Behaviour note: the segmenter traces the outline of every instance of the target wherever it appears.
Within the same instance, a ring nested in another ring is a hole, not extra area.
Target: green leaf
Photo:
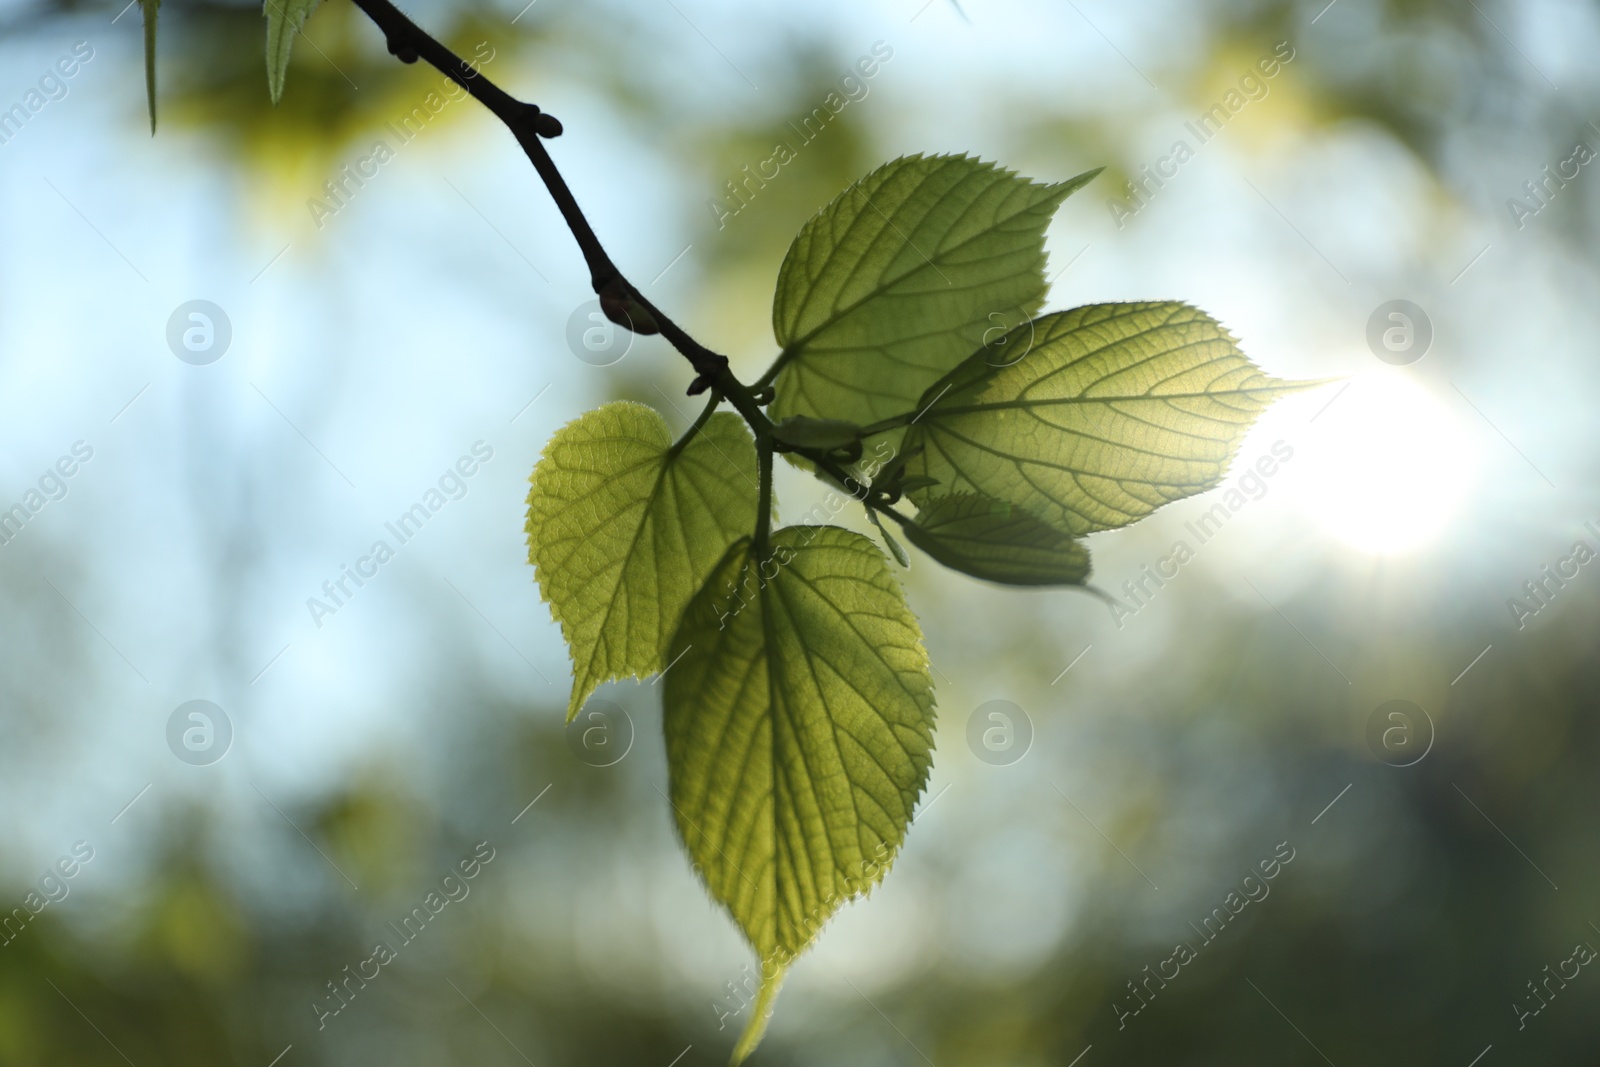
[[[267,22],[266,59],[270,96],[273,103],[277,104],[282,96],[294,37],[319,4],[321,0],[264,0],[264,12]]]
[[[156,51],[158,12],[161,0],[141,0],[141,11],[143,22],[145,69],[148,108],[152,135],[156,132]]]
[[[974,491],[1008,502],[1074,535],[1127,525],[1167,503],[1216,487],[1257,416],[1279,397],[1323,383],[1281,381],[1266,375],[1239,351],[1233,338],[1208,315],[1183,303],[1159,302],[1092,305],[1045,316],[1021,327],[1001,343],[985,346],[928,391],[905,438],[905,448],[924,447],[907,465],[909,475],[939,478],[939,487],[910,493],[920,508],[938,496]]]
[[[757,508],[754,443],[742,420],[730,413],[717,413],[674,446],[665,419],[644,404],[621,402],[606,405],[566,425],[552,437],[531,477],[526,530],[534,573],[570,648],[575,669],[568,722],[602,681],[657,672],[667,664],[664,654],[684,609],[731,544],[754,528]]]
[[[903,478],[897,485],[903,493],[910,494],[917,490],[930,488],[939,484],[937,479],[923,475]]]
[[[1083,585],[1090,574],[1089,552],[1070,535],[1003,501],[971,492],[932,500],[904,530],[908,539],[938,562],[970,576],[1002,584],[1024,586]]]
[[[776,423],[771,432],[774,439],[792,446],[833,450],[860,443],[862,428],[858,425],[844,420],[815,418],[804,416],[789,416]]]
[[[909,557],[904,548],[883,524],[876,510],[870,507],[865,509],[867,516],[880,535],[891,555],[902,568],[909,568],[910,564]]]
[[[733,1055],[736,1064],[752,1051],[766,1025],[765,1016],[788,967],[841,905],[879,882],[902,842],[931,765],[934,700],[920,629],[880,551],[866,537],[834,526],[797,526],[773,534],[771,553],[758,557],[746,541],[734,546],[687,610],[670,650],[675,664],[665,677],[664,721],[671,799],[678,829],[698,874],[737,923],[762,961],[762,991]]]
[[[1044,232],[1061,201],[1100,172],[1092,171],[1057,185],[1040,184],[969,156],[915,156],[892,161],[849,188],[801,228],[780,269],[774,308],[774,331],[782,349],[772,416],[824,416],[867,424],[912,410],[926,387],[971,354],[976,347],[1032,317],[1042,304],[1046,289]]]

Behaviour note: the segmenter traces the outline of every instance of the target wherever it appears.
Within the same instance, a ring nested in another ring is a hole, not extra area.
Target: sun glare
[[[1436,540],[1450,523],[1469,489],[1475,463],[1474,444],[1455,415],[1404,370],[1386,368],[1357,375],[1310,423],[1300,487],[1305,508],[1335,537],[1356,549],[1375,554],[1393,554],[1418,549]]]

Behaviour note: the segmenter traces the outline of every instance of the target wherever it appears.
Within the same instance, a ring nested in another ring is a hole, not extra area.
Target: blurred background
[[[1091,541],[1098,587],[1117,599],[993,589],[915,559],[905,579],[936,667],[940,713],[934,776],[899,863],[871,899],[848,906],[793,972],[756,1063],[778,1065],[1414,1064],[1595,1063],[1600,976],[1584,964],[1600,941],[1597,496],[1600,186],[1600,8],[1577,0],[1270,0],[737,4],[727,0],[416,3],[417,21],[566,124],[551,150],[622,269],[748,380],[772,358],[771,291],[784,250],[803,221],[855,178],[905,152],[971,152],[1053,181],[1105,164],[1050,230],[1051,306],[1176,297],[1208,309],[1271,374],[1343,379],[1274,408],[1243,446],[1226,520],[1195,533],[1222,489]],[[343,0],[323,5],[297,40],[282,105],[269,106],[257,5],[171,1],[160,10],[159,133],[147,127],[137,7],[0,2],[0,508],[21,507],[0,534],[0,908],[0,1064],[723,1064],[741,1025],[754,961],[690,872],[669,820],[657,692],[644,683],[606,686],[603,756],[563,732],[567,655],[524,561],[526,477],[553,429],[607,399],[635,398],[688,425],[687,366],[656,338],[582,340],[591,300],[580,255],[511,137],[431,70],[394,63],[375,29]],[[875,46],[891,55],[809,142],[793,131]],[[466,456],[475,474],[443,484],[447,504],[401,546],[386,529]],[[477,873],[409,942],[394,929],[465,860]],[[741,206],[725,190],[782,140],[797,156]],[[821,497],[818,485],[786,469],[777,490],[790,519]],[[381,567],[361,561],[379,539],[397,550]],[[402,946],[371,981],[373,946]]]

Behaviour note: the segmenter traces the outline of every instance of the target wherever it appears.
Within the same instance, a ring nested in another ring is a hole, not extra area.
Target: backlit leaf
[[[848,189],[802,227],[780,269],[774,308],[774,331],[782,349],[772,414],[776,418],[797,414],[848,420],[864,425],[912,410],[927,386],[961,362],[986,340],[999,337],[1037,312],[1046,294],[1044,232],[1060,202],[1099,173],[1094,171],[1055,185],[1039,184],[971,156],[918,156],[891,161]]]
[[[867,517],[875,527],[894,560],[903,568],[909,568],[910,564],[909,557],[904,548],[885,526],[879,517],[877,511],[871,508],[866,508]]]
[[[1071,536],[1011,504],[972,492],[932,500],[903,531],[911,542],[940,563],[974,577],[1003,584],[1027,586],[1082,585],[1090,575],[1089,551]]]
[[[287,69],[295,36],[321,0],[264,0],[264,13],[267,23],[266,58],[270,94],[273,104],[278,103],[283,94]]]
[[[157,115],[156,98],[156,67],[158,15],[161,0],[141,0],[141,13],[143,21],[143,28],[145,75],[148,108],[152,135],[156,132]]]
[[[574,661],[574,683],[568,710],[569,722],[598,685],[610,679],[651,674],[667,666],[663,655],[685,607],[732,542],[754,528],[757,504],[754,441],[738,415],[715,413],[698,431],[675,447],[663,417],[643,404],[620,402],[606,405],[566,425],[553,436],[532,475],[527,524],[529,554],[542,594],[563,631]]]
[[[906,465],[909,475],[936,477],[940,485],[910,493],[920,507],[935,497],[975,491],[1010,503],[1074,535],[1127,525],[1165,504],[1216,487],[1257,416],[1281,396],[1321,384],[1284,382],[1266,375],[1240,352],[1231,336],[1207,314],[1180,302],[1092,305],[1046,316],[1018,328],[1004,345],[986,346],[926,392],[920,415],[904,436],[906,450],[923,447]]]
[[[756,1046],[783,975],[839,906],[879,882],[898,851],[931,767],[933,695],[920,629],[880,551],[862,535],[831,526],[795,526],[774,533],[770,554],[758,559],[745,541],[732,548],[686,612],[671,649],[674,665],[665,677],[664,720],[671,801],[682,840],[712,895],[728,910],[762,961],[762,987],[734,1055],[736,1063]]]
[[[833,419],[823,419],[804,416],[789,416],[776,423],[771,430],[773,438],[788,445],[829,450],[843,448],[859,442],[861,435],[861,427],[848,421]]]

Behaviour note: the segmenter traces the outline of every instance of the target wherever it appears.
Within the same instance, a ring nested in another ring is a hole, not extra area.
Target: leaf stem
[[[792,349],[785,349],[779,353],[767,370],[753,383],[752,388],[758,390],[762,389],[771,384],[792,356]]]
[[[757,445],[759,476],[757,523],[753,541],[753,548],[757,559],[764,561],[769,550],[772,514],[773,451],[770,439],[758,438]]]
[[[723,398],[719,392],[713,391],[705,407],[695,420],[679,439],[672,445],[669,451],[669,456],[678,454],[688,445],[704,426],[719,406]]]

